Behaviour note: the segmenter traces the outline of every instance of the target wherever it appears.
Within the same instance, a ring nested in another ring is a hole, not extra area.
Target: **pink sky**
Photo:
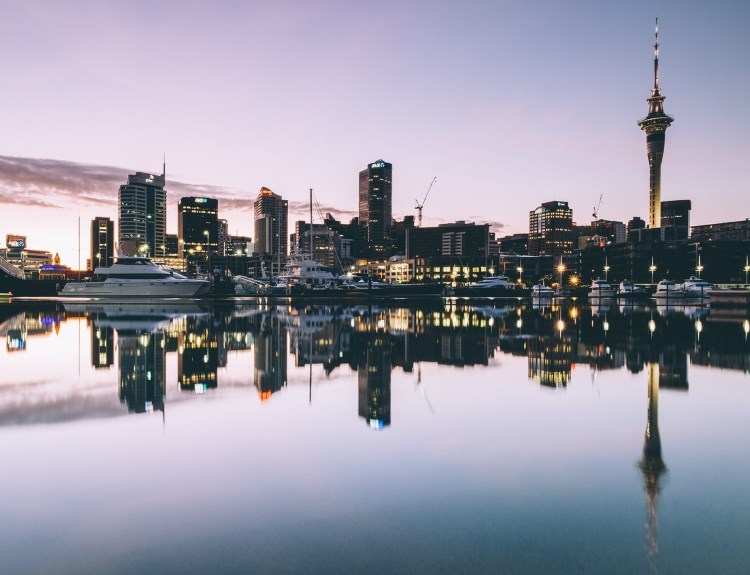
[[[587,223],[600,194],[604,194],[600,217],[623,220],[647,216],[648,176],[644,137],[636,123],[646,112],[652,73],[653,17],[660,15],[661,77],[666,111],[676,118],[667,135],[662,184],[662,199],[692,199],[694,224],[749,218],[746,136],[750,41],[745,29],[750,4],[729,1],[716,4],[682,1],[610,3],[541,1],[537,2],[274,2],[5,2],[0,30],[4,85],[0,129],[0,238],[9,232],[29,235],[29,247],[60,252],[65,264],[78,265],[78,216],[82,222],[83,264],[87,253],[89,221],[96,215],[116,217],[117,175],[138,171],[160,171],[163,152],[167,155],[170,231],[176,231],[176,201],[193,191],[216,197],[233,233],[252,235],[252,202],[262,185],[303,206],[311,186],[320,202],[350,217],[357,209],[357,173],[379,157],[394,164],[394,217],[415,214],[414,203],[438,176],[424,211],[424,226],[457,220],[492,222],[498,235],[527,231],[529,210],[550,199],[569,200],[578,223]]]

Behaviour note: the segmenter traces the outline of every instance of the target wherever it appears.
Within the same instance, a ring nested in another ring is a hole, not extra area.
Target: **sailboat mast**
[[[309,193],[309,198],[310,220],[310,235],[309,233],[310,240],[310,261],[314,260],[314,251],[313,247],[314,243],[313,226],[313,190],[314,189],[310,188]]]

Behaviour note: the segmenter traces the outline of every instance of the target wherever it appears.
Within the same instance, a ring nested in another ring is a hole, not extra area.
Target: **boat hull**
[[[164,281],[134,281],[76,282],[70,282],[57,294],[61,297],[96,298],[166,298],[181,297],[185,298],[196,297],[209,294],[211,290],[210,282],[202,280],[166,280]]]

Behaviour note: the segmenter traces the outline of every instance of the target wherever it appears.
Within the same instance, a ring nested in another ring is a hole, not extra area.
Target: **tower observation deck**
[[[649,164],[649,228],[655,228],[660,226],[661,214],[661,167],[665,142],[665,132],[675,119],[664,112],[663,105],[665,98],[661,93],[659,85],[659,56],[658,23],[657,18],[655,32],[654,57],[654,83],[651,97],[647,99],[648,105],[648,115],[639,121],[638,125],[647,134],[647,153]]]

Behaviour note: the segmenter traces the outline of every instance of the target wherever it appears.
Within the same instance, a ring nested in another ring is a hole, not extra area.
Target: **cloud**
[[[95,165],[49,159],[0,156],[0,205],[19,204],[41,208],[106,207],[117,208],[117,191],[132,170],[111,166]],[[167,177],[167,187],[170,204],[176,204],[177,198],[191,196],[204,196],[218,199],[221,212],[245,212],[252,215],[256,192],[210,184],[199,184],[174,180]],[[310,216],[308,202],[289,201],[290,222]],[[323,215],[329,212],[338,219],[346,223],[358,213],[329,206],[317,206]]]

